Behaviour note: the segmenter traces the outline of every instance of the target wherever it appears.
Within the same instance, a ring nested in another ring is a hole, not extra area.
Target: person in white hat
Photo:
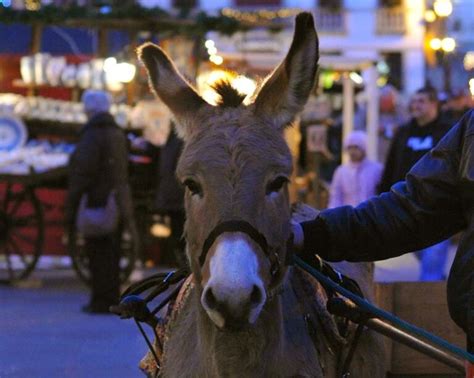
[[[352,131],[346,138],[344,142],[344,149],[349,157],[349,162],[341,165],[336,170],[334,174],[330,190],[329,208],[345,205],[355,206],[373,196],[376,195],[377,187],[381,178],[383,167],[379,162],[371,161],[366,157],[367,141],[367,137],[365,131]]]
[[[65,206],[65,225],[68,235],[74,235],[77,230],[85,239],[85,249],[89,262],[91,294],[89,303],[81,308],[84,312],[92,314],[109,314],[109,306],[118,304],[120,293],[120,248],[122,231],[131,230],[132,235],[136,235],[128,171],[128,142],[126,136],[116,123],[109,111],[112,101],[110,94],[99,90],[86,90],[81,98],[88,121],[81,131],[79,140],[69,163],[68,191]],[[102,214],[105,221],[87,229],[80,229],[81,210],[83,214],[92,208],[98,214]],[[73,243],[75,238],[70,238],[68,242]],[[111,223],[111,227],[104,226]]]

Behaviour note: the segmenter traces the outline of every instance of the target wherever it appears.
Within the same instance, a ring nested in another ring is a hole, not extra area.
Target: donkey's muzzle
[[[201,300],[203,306],[206,310],[211,318],[218,327],[233,330],[239,330],[253,324],[257,318],[265,302],[266,298],[265,292],[262,286],[255,284],[247,288],[235,288],[228,290],[222,290],[221,288],[208,285],[204,291]]]

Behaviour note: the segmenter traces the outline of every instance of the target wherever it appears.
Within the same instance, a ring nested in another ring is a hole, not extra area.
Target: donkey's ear
[[[292,122],[296,114],[302,110],[314,85],[316,73],[318,67],[319,51],[319,46],[318,37],[314,25],[313,17],[310,13],[304,12],[299,14],[296,18],[295,30],[292,44],[288,53],[285,59],[265,81],[255,100],[255,108],[257,113],[274,119],[279,127],[283,127]]]
[[[197,112],[205,106],[211,106],[201,98],[195,90],[178,71],[168,56],[160,47],[148,42],[139,47],[137,51],[139,59],[142,61],[148,73],[150,87],[155,94],[167,105],[174,115],[178,123],[178,130],[181,136],[185,137],[189,134],[192,121],[195,117]]]

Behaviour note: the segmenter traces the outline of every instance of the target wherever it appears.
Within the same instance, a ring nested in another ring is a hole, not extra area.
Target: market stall
[[[127,135],[131,145],[142,136],[155,145],[163,144],[169,131],[170,116],[164,106],[150,97],[146,77],[136,73],[140,68],[137,63],[134,48],[143,41],[153,41],[164,47],[190,79],[196,78],[199,65],[202,59],[204,37],[209,30],[216,30],[229,35],[239,28],[250,26],[223,15],[211,16],[205,14],[167,13],[158,8],[148,9],[125,2],[108,10],[91,6],[82,7],[72,6],[60,8],[47,6],[34,10],[17,11],[0,7],[0,25],[10,35],[27,33],[27,38],[19,38],[17,43],[2,42],[13,54],[0,54],[0,186],[3,196],[0,200],[1,223],[19,225],[14,219],[18,216],[28,216],[28,224],[22,225],[31,235],[31,247],[27,248],[12,239],[13,228],[2,233],[0,241],[0,272],[4,281],[12,281],[26,277],[33,269],[41,254],[60,255],[71,254],[79,275],[87,281],[87,257],[79,255],[82,239],[78,238],[69,252],[64,244],[63,209],[66,184],[66,166],[86,117],[79,101],[83,91],[89,88],[107,90],[113,95],[114,103],[111,111],[117,123]],[[153,179],[156,175],[153,159],[141,151],[131,151],[130,156],[130,177],[143,246],[150,238],[150,227],[154,185]],[[125,259],[122,264],[124,280],[133,268],[131,252],[134,248],[129,235],[124,235],[122,248]],[[144,259],[143,250],[139,258]]]
[[[145,40],[159,43],[173,58],[181,71],[195,84],[202,95],[209,103],[217,103],[211,84],[220,79],[227,80],[250,99],[259,79],[268,73],[275,54],[266,54],[259,67],[248,66],[249,58],[243,62],[222,49],[221,39],[240,31],[249,34],[245,41],[250,49],[261,47],[259,34],[263,28],[274,32],[291,27],[293,14],[278,15],[267,20],[241,20],[232,15],[177,12],[170,14],[160,10],[125,5],[111,8],[106,14],[92,7],[72,7],[60,9],[45,7],[36,12],[0,10],[0,22],[19,22],[28,26],[31,37],[25,52],[5,59],[0,55],[0,65],[8,74],[0,77],[0,114],[20,120],[25,125],[28,137],[21,144],[22,154],[40,162],[40,151],[45,154],[45,161],[61,160],[58,154],[62,154],[62,165],[66,164],[86,118],[79,100],[82,92],[87,88],[104,89],[112,94],[115,102],[111,112],[130,140],[131,145],[136,145],[135,141],[143,137],[156,146],[162,145],[168,136],[170,115],[164,106],[150,97],[146,77],[136,59],[134,48]],[[130,175],[143,245],[150,244],[150,211],[153,207],[153,179],[156,175],[153,159],[145,154],[130,155]],[[61,186],[56,182],[54,188],[49,187],[50,183],[46,183],[39,202],[45,204],[44,217],[50,221],[45,229],[43,253],[61,255],[67,253],[63,245],[57,242],[63,232],[61,224],[65,184],[63,176]],[[297,158],[299,136],[297,127],[289,131],[288,140]],[[46,46],[48,36],[54,38],[54,46],[64,42],[66,53]],[[296,199],[297,185],[291,188],[292,198]],[[143,261],[149,257],[142,248],[140,257]],[[80,41],[87,45],[95,45],[95,49],[83,48]],[[278,50],[281,44],[275,43],[270,51]],[[246,76],[234,74],[244,68]],[[31,170],[24,167],[23,175],[29,175]],[[29,167],[31,159],[22,165]],[[252,31],[257,24],[256,36]]]

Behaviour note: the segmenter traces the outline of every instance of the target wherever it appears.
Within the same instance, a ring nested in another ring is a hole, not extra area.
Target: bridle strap
[[[257,243],[262,250],[270,259],[273,264],[274,257],[270,253],[267,241],[264,235],[260,233],[257,229],[248,222],[243,220],[229,220],[218,224],[210,233],[204,243],[202,251],[199,260],[200,266],[203,266],[208,252],[211,247],[214,243],[217,238],[223,233],[228,232],[241,232],[247,234],[251,239]]]

